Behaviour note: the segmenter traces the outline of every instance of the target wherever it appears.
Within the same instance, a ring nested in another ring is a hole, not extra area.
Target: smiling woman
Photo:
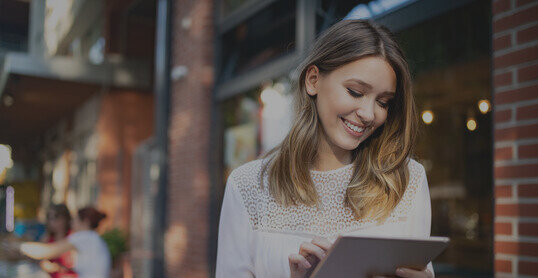
[[[373,235],[391,237],[426,237],[430,235],[431,212],[427,180],[423,166],[411,158],[417,130],[417,117],[411,87],[411,80],[406,60],[389,30],[370,21],[358,20],[344,20],[331,27],[318,38],[298,70],[297,89],[295,93],[295,118],[290,131],[280,144],[262,158],[248,163],[234,170],[230,175],[226,186],[221,215],[217,261],[217,277],[301,277],[321,260],[339,235]],[[427,269],[398,269],[395,274],[401,277],[433,277],[433,269],[430,263]]]

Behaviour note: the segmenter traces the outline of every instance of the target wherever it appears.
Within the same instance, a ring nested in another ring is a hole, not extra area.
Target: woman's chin
[[[344,150],[348,151],[352,151],[356,149],[360,144],[362,142],[354,140],[356,141],[350,142],[343,142],[340,144],[338,144],[339,147]]]

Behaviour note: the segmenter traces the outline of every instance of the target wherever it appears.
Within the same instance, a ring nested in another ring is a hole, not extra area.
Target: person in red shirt
[[[63,204],[55,204],[57,205],[52,205],[47,214],[47,233],[41,242],[51,243],[65,239],[70,234],[71,220],[71,216],[67,207]],[[48,260],[42,260],[40,263],[41,268],[53,278],[77,278],[78,276],[72,269],[74,265],[73,251],[68,251],[56,258]]]

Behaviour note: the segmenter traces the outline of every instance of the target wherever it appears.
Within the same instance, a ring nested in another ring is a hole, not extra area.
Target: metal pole
[[[168,171],[168,138],[170,91],[170,76],[171,12],[171,0],[157,0],[156,29],[155,58],[154,92],[155,94],[155,129],[154,133],[156,145],[156,153],[158,168],[158,176],[157,191],[155,203],[154,231],[153,258],[153,273],[152,277],[165,277],[164,238],[164,234],[166,230],[167,208],[167,197]]]

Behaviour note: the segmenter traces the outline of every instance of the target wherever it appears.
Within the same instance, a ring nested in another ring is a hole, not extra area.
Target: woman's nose
[[[374,113],[375,101],[373,104],[369,102],[367,103],[362,103],[358,109],[356,110],[357,116],[361,119],[362,123],[362,124],[367,126],[369,125],[373,122],[375,117]]]

